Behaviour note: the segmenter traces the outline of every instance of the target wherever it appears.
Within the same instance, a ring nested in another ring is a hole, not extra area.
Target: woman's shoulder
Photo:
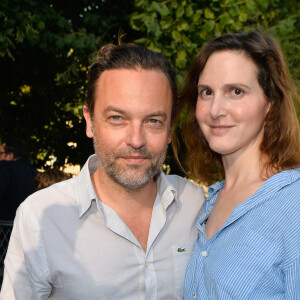
[[[269,178],[268,180],[268,184],[266,188],[269,188],[270,193],[273,204],[275,206],[281,211],[292,215],[299,214],[300,210],[300,168],[294,169],[284,170]]]
[[[279,190],[284,189],[295,189],[296,187],[300,187],[300,168],[297,168],[293,169],[289,169],[283,170],[272,176],[266,181],[266,185],[271,187],[276,188]],[[297,189],[297,192],[300,193],[300,189]]]

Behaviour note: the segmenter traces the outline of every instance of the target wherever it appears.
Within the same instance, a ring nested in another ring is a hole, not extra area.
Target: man
[[[31,194],[35,191],[34,178],[37,172],[30,163],[29,158],[29,151],[27,145],[22,139],[16,138],[10,138],[3,142],[0,149],[0,220],[13,221],[17,209],[21,202],[23,201]]]
[[[201,188],[178,176],[166,176],[159,170],[166,154],[168,144],[171,140],[171,123],[175,112],[176,90],[175,75],[163,55],[146,49],[128,45],[118,46],[109,45],[102,48],[89,70],[88,100],[83,110],[87,125],[87,137],[93,137],[96,155],[90,157],[77,178],[71,179],[42,190],[27,199],[19,209],[5,263],[5,274],[1,299],[13,299],[18,296],[22,299],[151,299],[182,299],[185,271],[197,234],[195,223],[204,198]]]

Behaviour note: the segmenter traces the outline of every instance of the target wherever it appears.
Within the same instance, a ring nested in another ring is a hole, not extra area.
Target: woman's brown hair
[[[271,35],[257,31],[251,32],[237,32],[220,36],[209,41],[201,50],[196,57],[188,72],[180,98],[179,105],[179,113],[185,113],[182,123],[178,126],[180,120],[177,118],[177,132],[181,135],[172,142],[176,159],[190,177],[209,183],[222,179],[223,171],[221,156],[210,149],[198,125],[195,115],[195,111],[198,94],[197,85],[199,77],[204,68],[209,57],[215,52],[228,50],[242,52],[252,59],[258,69],[257,79],[264,92],[267,102],[271,104],[270,109],[265,120],[263,141],[260,146],[261,153],[266,155],[269,160],[265,166],[264,171],[268,174],[275,171],[279,171],[300,166],[300,129],[295,106],[300,104],[298,93],[289,75],[280,47]],[[180,138],[185,145],[183,163],[179,156]]]

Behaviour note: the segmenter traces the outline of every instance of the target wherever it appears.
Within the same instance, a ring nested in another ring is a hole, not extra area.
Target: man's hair
[[[70,175],[67,174],[59,169],[53,168],[54,169],[50,169],[44,172],[39,173],[36,175],[34,180],[37,191],[38,190],[45,188],[53,184],[70,178]]]
[[[179,111],[185,111],[186,113],[182,127],[182,138],[186,146],[185,161],[183,167],[189,175],[205,182],[212,182],[221,179],[220,170],[224,171],[220,154],[211,150],[200,129],[195,116],[195,111],[198,94],[197,87],[199,77],[205,66],[208,59],[213,53],[227,50],[240,52],[250,57],[258,69],[257,80],[264,93],[267,102],[270,103],[270,109],[265,119],[263,140],[260,146],[260,150],[262,154],[266,154],[269,160],[265,166],[264,171],[268,172],[274,169],[278,171],[299,166],[300,162],[300,134],[299,123],[294,104],[300,105],[299,96],[293,82],[290,77],[280,48],[274,38],[269,34],[258,31],[250,32],[237,32],[220,36],[209,41],[199,52],[190,68],[181,94],[179,106]],[[178,157],[179,145],[178,140],[173,140],[173,147],[178,161]]]
[[[15,160],[26,161],[26,162],[30,160],[30,152],[27,144],[23,139],[14,137],[16,138],[8,138],[2,142],[5,143],[5,152],[8,153],[12,153]]]
[[[88,81],[87,100],[86,104],[90,112],[92,119],[94,114],[95,94],[96,84],[101,75],[105,70],[120,69],[139,70],[137,69],[150,70],[154,70],[161,71],[168,79],[172,93],[173,108],[172,109],[172,120],[174,119],[175,109],[177,105],[177,95],[176,74],[169,64],[166,58],[163,54],[141,47],[132,44],[118,45],[118,46],[110,44],[101,48],[96,58],[89,68],[88,73]]]

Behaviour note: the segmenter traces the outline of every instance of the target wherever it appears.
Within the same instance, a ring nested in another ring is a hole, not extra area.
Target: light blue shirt
[[[50,300],[109,300],[114,299],[131,300],[182,299],[186,267],[192,252],[197,234],[196,222],[204,199],[203,189],[189,181],[178,176],[166,176],[162,171],[157,177],[157,194],[153,208],[146,253],[131,231],[114,210],[97,199],[90,176],[98,167],[96,157],[92,155],[77,177],[55,184],[32,195],[19,207],[15,221],[5,261],[5,271],[0,300],[9,300],[17,299],[26,300]]]
[[[215,204],[218,195],[225,182],[219,182],[209,187],[209,195],[204,205],[202,215],[197,222],[199,235],[187,269],[184,295],[186,299],[210,299],[214,300],[221,299],[300,299],[300,169],[283,171],[271,177],[258,189],[256,193],[234,209],[232,213],[219,231],[208,241],[205,234],[205,223]]]

